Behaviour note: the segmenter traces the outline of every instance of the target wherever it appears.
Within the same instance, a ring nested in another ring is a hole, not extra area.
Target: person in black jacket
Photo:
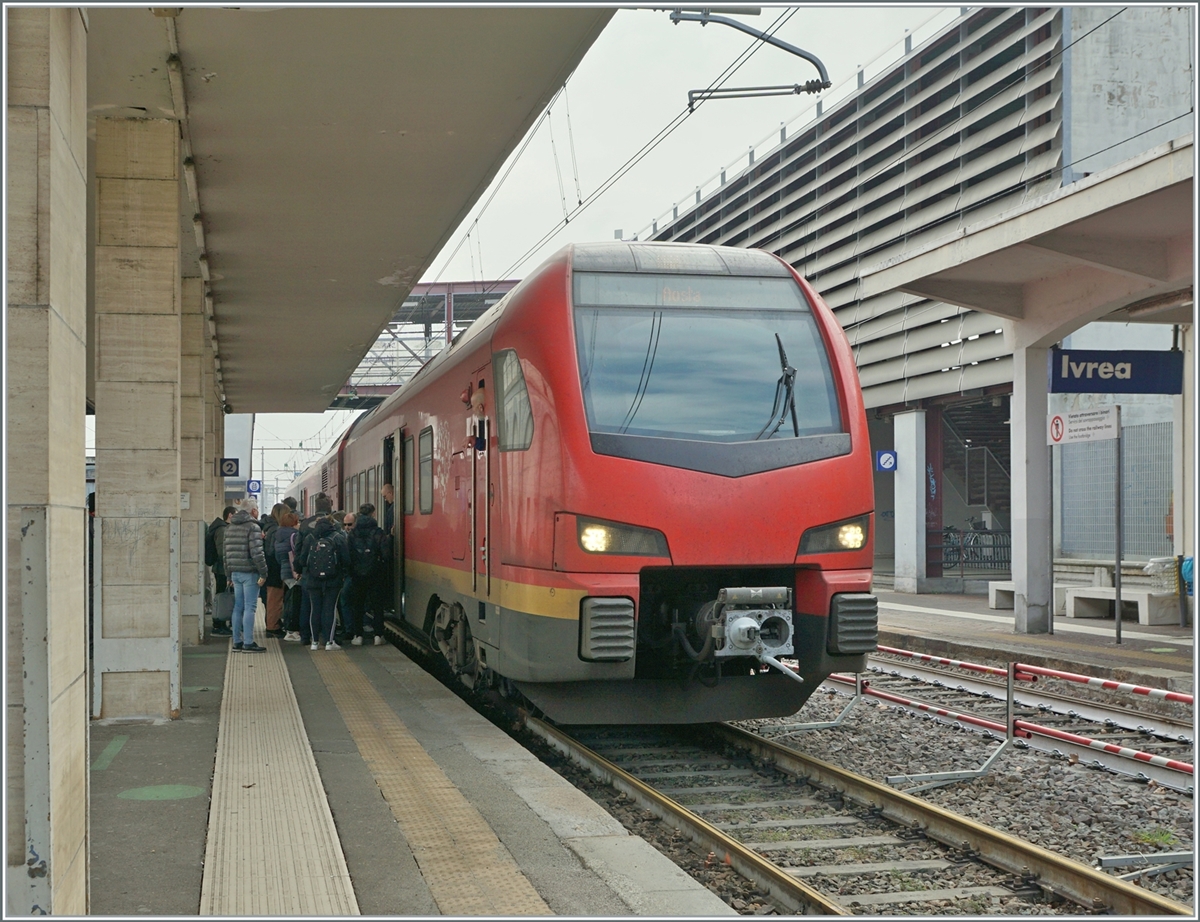
[[[364,614],[370,609],[376,645],[383,645],[383,613],[379,603],[378,583],[382,572],[382,532],[373,516],[374,506],[368,503],[361,506],[348,535],[349,553],[351,563],[343,610],[349,612],[351,624],[347,626],[353,638],[351,642],[354,646],[363,644]]]
[[[274,551],[276,533],[280,526],[283,514],[289,512],[288,506],[278,502],[273,508],[269,517],[264,518],[263,534],[264,552],[267,560],[268,572],[265,587],[266,595],[264,603],[267,635],[279,638],[285,637],[285,632],[282,628],[283,605],[285,589],[278,559]]]
[[[299,532],[297,553],[294,555],[296,563],[295,570],[297,574],[301,573],[300,555],[303,549],[303,542],[311,533],[317,521],[329,515],[332,511],[332,500],[323,492],[319,492],[312,499],[313,507],[316,511],[314,515],[301,519],[297,527]],[[311,610],[311,595],[307,592],[303,578],[300,582],[299,616],[298,629],[302,643],[308,644],[313,638],[309,634],[312,617]]]
[[[214,579],[215,587],[212,603],[212,625],[211,634],[215,636],[230,636],[232,632],[229,619],[225,616],[232,613],[232,593],[229,587],[229,580],[226,574],[223,557],[224,531],[230,520],[237,510],[234,506],[226,506],[221,516],[214,519],[207,529],[205,544],[205,562],[211,567]]]
[[[327,516],[318,520],[305,538],[299,560],[305,594],[310,600],[310,614],[311,650],[317,650],[324,641],[326,652],[342,649],[335,639],[335,608],[340,589],[350,566],[350,560],[346,542],[336,535],[337,526],[331,517]]]

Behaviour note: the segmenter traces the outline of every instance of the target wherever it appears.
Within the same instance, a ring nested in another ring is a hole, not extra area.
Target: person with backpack
[[[234,606],[232,620],[233,650],[241,652],[262,652],[266,649],[254,642],[254,623],[259,588],[265,584],[268,570],[263,547],[262,532],[257,520],[257,508],[251,503],[233,516],[224,533],[224,565],[234,590]]]
[[[225,530],[231,518],[238,510],[232,506],[226,506],[221,516],[213,520],[206,530],[205,541],[205,564],[212,569],[215,587],[212,603],[212,623],[211,634],[215,636],[230,636],[232,632],[230,621],[232,606],[232,595],[229,591],[229,581],[224,567],[223,550]]]
[[[281,581],[284,587],[283,620],[285,631],[283,640],[287,642],[300,642],[302,638],[300,631],[300,599],[302,590],[299,584],[299,575],[296,571],[295,558],[299,550],[298,516],[292,511],[286,511],[281,516],[280,527],[276,530],[272,549],[280,574]]]
[[[350,613],[351,623],[348,627],[352,635],[351,645],[363,645],[364,617],[368,609],[372,612],[372,622],[376,645],[383,645],[382,611],[376,603],[377,592],[376,587],[381,571],[382,549],[382,532],[373,516],[374,508],[371,504],[364,504],[360,509],[348,534],[349,555],[351,561],[349,582],[345,593],[346,603],[342,608]]]
[[[332,511],[332,500],[322,491],[313,496],[313,508],[317,511],[311,516],[301,519],[298,526],[297,551],[295,558],[297,564],[293,567],[299,578],[302,571],[302,563],[300,563],[304,542],[311,533],[317,521],[329,515]],[[303,644],[310,643],[311,598],[305,587],[304,580],[300,580],[300,589],[298,630]]]
[[[299,560],[305,596],[310,599],[310,620],[311,650],[316,651],[324,641],[326,651],[334,651],[342,649],[335,639],[335,607],[344,579],[350,568],[350,559],[345,542],[337,536],[337,526],[331,516],[325,516],[314,524],[311,532],[305,537]]]

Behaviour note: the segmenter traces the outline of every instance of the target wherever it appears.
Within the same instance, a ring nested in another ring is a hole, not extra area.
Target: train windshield
[[[574,276],[574,314],[578,355],[587,417],[591,432],[721,442],[739,442],[843,432],[828,355],[814,318],[799,286],[792,279],[576,272]]]

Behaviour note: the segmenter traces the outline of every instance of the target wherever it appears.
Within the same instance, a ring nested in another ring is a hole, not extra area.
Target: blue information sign
[[[1050,393],[1182,394],[1183,355],[1181,351],[1094,350],[1051,349],[1049,365]]]
[[[896,450],[876,450],[876,470],[881,472],[894,473],[897,466],[897,455]]]
[[[262,480],[247,480],[247,492],[253,494],[259,494],[262,490]]]

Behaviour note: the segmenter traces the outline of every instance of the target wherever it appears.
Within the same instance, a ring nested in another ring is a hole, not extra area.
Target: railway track
[[[887,786],[807,756],[729,724],[698,727],[593,727],[564,730],[529,716],[526,729],[687,836],[699,847],[747,877],[786,911],[827,914],[1006,914],[1104,912],[1119,914],[1192,915],[1192,908],[955,814]]]
[[[1190,795],[1194,790],[1194,744],[1192,724],[1171,716],[1044,690],[1044,682],[1020,682],[1014,688],[1013,717],[1020,723],[1017,744],[1145,781],[1150,780]],[[963,669],[950,672],[910,659],[871,656],[866,693],[911,710],[1003,739],[1008,705],[1005,682]],[[758,726],[758,732],[773,736],[788,735],[790,724]],[[832,676],[828,684],[852,691],[855,682],[849,677]]]

